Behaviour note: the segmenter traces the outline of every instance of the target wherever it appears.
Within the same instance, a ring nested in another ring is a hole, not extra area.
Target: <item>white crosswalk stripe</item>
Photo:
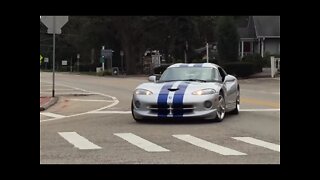
[[[61,118],[66,116],[58,114],[47,112],[41,112],[40,115],[42,115],[55,118]]]
[[[183,135],[173,135],[173,137],[175,137],[179,139],[194,145],[208,150],[211,151],[224,155],[246,155],[246,154],[232,149],[215,144],[198,138],[187,134]]]
[[[231,137],[234,139],[248,143],[254,145],[266,148],[272,150],[279,152],[280,152],[280,145],[272,143],[271,143],[257,139],[250,137]]]
[[[248,154],[233,149],[216,144],[199,138],[193,136],[188,134],[177,134],[172,136],[178,139],[191,144],[198,147],[223,155],[227,156],[232,155],[238,156],[239,155],[246,155]],[[170,150],[162,147],[156,144],[136,135],[132,133],[114,133],[115,136],[117,136],[133,145],[138,147],[148,152],[169,152]],[[75,147],[81,150],[101,149],[103,148],[91,142],[87,139],[85,137],[81,136],[76,132],[59,132],[57,133]],[[230,137],[233,139],[257,146],[266,148],[275,151],[280,152],[280,145],[264,141],[250,137]]]
[[[117,133],[113,134],[121,138],[138,147],[145,150],[145,151],[152,152],[166,152],[171,150],[169,150],[164,148],[149,141],[142,138],[131,133]]]
[[[77,148],[81,150],[88,150],[97,149],[101,149],[101,147],[94,144],[85,138],[81,136],[75,132],[58,132],[58,134],[68,141],[68,142],[72,144]]]

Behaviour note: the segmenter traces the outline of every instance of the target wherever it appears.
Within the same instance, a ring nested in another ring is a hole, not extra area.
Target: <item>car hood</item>
[[[190,92],[191,93],[198,90],[210,88],[213,89],[215,89],[218,93],[221,87],[221,83],[217,82],[203,82],[183,81],[172,81],[174,82],[170,82],[154,83],[152,82],[148,83],[144,83],[138,86],[136,89],[145,89],[151,91],[152,91],[153,94],[167,94],[170,90],[175,91],[175,94],[186,94],[186,92]],[[175,86],[177,90],[170,88],[173,86]]]

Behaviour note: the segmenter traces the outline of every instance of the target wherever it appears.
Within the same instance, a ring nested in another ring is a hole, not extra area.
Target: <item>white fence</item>
[[[280,58],[276,58],[272,56],[271,57],[271,77],[274,78],[276,74],[280,73]]]

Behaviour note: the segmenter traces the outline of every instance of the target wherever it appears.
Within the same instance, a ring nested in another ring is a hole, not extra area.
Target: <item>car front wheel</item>
[[[218,99],[218,101],[217,112],[215,120],[219,122],[223,121],[225,114],[225,100],[222,94],[223,93],[220,93]]]

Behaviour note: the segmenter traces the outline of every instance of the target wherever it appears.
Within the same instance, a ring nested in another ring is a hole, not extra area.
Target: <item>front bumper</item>
[[[216,118],[216,114],[218,103],[218,94],[214,94],[212,95],[206,95],[198,96],[184,97],[183,103],[183,107],[175,109],[169,103],[169,107],[164,109],[157,108],[157,102],[151,99],[157,99],[149,96],[133,96],[133,104],[132,113],[136,119],[173,119],[177,118],[192,119],[212,119]],[[210,108],[205,107],[204,102],[209,101],[213,104]],[[136,101],[139,101],[139,109],[135,104]],[[166,112],[164,116],[163,113],[158,112],[164,110]]]

